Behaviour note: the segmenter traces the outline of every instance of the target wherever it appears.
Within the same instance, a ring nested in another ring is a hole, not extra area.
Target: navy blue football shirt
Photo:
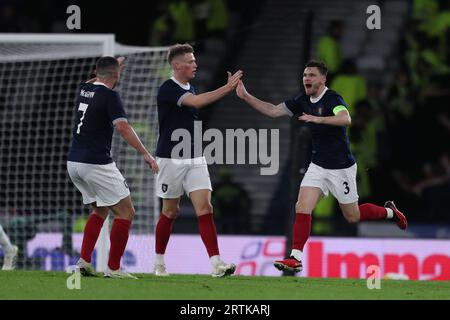
[[[198,109],[186,106],[182,104],[184,98],[188,95],[195,95],[195,88],[189,84],[185,85],[181,84],[172,77],[164,82],[160,87],[157,96],[157,101],[159,128],[159,134],[155,156],[162,158],[172,158],[172,149],[181,141],[171,141],[172,134],[175,130],[180,129],[186,130],[190,133],[191,141],[191,155],[177,154],[175,158],[193,158],[196,156],[194,152],[194,134],[195,126],[194,121],[198,120]]]
[[[100,82],[93,83],[84,83],[78,88],[76,105],[77,113],[73,130],[72,142],[70,148],[68,156],[68,161],[95,164],[105,164],[112,163],[111,152],[111,145],[114,126],[117,122],[127,120],[123,105],[117,92],[110,89]]]
[[[344,126],[336,126],[309,122],[307,123],[312,135],[312,156],[311,161],[318,166],[328,169],[343,169],[351,166],[356,162],[350,150],[348,137]],[[326,89],[322,97],[316,101],[312,102],[309,95],[302,93],[295,97],[284,102],[285,109],[291,117],[294,115],[298,116],[304,113],[321,117],[333,116],[339,112],[343,108],[347,109],[346,105],[342,97],[333,90]]]

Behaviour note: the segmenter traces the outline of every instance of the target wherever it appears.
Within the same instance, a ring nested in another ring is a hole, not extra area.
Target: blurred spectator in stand
[[[174,42],[181,43],[191,43],[195,38],[194,18],[190,8],[186,0],[171,0],[169,6],[169,10],[170,16],[173,21],[174,25],[174,29],[173,34]]]
[[[161,46],[168,46],[173,44],[174,42],[173,36],[174,32],[174,22],[171,15],[169,11],[169,5],[168,0],[163,0],[158,2],[156,18],[153,22],[150,30],[149,45],[158,47]],[[172,70],[169,64],[166,62],[165,66],[157,71],[159,77],[164,81],[172,76]]]
[[[388,160],[390,156],[390,139],[388,135],[387,124],[387,118],[389,111],[386,107],[386,101],[387,91],[385,86],[381,83],[373,83],[368,85],[368,93],[367,102],[371,108],[373,117],[376,122],[377,130],[376,137],[377,143],[377,147],[378,169],[384,166]]]
[[[419,21],[418,25],[418,29],[426,33],[430,37],[437,37],[443,40],[442,36],[444,36],[446,29],[450,27],[450,11],[443,8],[444,1],[439,2],[435,0],[415,0],[413,6],[413,18]]]
[[[431,38],[427,40],[426,44],[421,44],[416,70],[417,70],[419,82],[418,83],[418,88],[419,92],[418,101],[421,105],[429,104],[428,98],[431,97],[442,95],[444,89],[448,92],[448,83],[450,72],[450,68],[446,61],[446,57],[439,53],[439,44],[438,39]]]
[[[173,44],[172,33],[173,35],[173,22],[169,13],[168,5],[168,1],[159,1],[157,7],[157,18],[153,22],[152,27],[150,33],[150,40],[149,42],[150,46],[165,46]]]
[[[353,117],[356,111],[355,107],[357,103],[361,101],[367,97],[367,88],[366,81],[363,77],[358,74],[355,62],[351,59],[345,59],[339,72],[331,83],[330,88],[340,93],[346,102],[349,113]]]
[[[368,98],[359,102],[356,106],[357,111],[351,126],[350,131],[351,150],[355,153],[358,169],[358,176],[357,176],[359,196],[363,199],[368,199],[371,195],[370,171],[378,166],[379,157],[378,150],[379,150],[378,137],[384,130],[384,120],[381,114],[370,101]]]
[[[210,5],[208,0],[194,0],[193,8],[193,12],[196,38],[200,40],[203,40],[207,38],[207,26],[206,28],[208,18],[210,14]],[[198,50],[198,45],[201,45],[201,41],[196,47]]]
[[[416,19],[424,20],[428,19],[436,14],[438,10],[439,6],[436,0],[414,0],[413,5],[412,12],[412,16]]]
[[[396,176],[397,183],[401,186],[404,191],[414,194],[422,199],[425,204],[427,217],[433,219],[430,221],[450,222],[450,215],[448,211],[448,204],[450,192],[450,160],[449,153],[445,153],[440,156],[438,164],[426,163],[422,166],[422,172],[423,178],[413,183],[403,174],[397,172]]]
[[[218,223],[220,232],[230,234],[243,234],[250,233],[250,224],[251,200],[246,191],[239,183],[232,181],[232,175],[227,169],[221,169],[219,173],[219,182],[213,187],[214,191],[212,197],[212,203],[215,209],[216,220]]]
[[[411,90],[411,81],[406,70],[400,69],[395,75],[395,80],[392,84],[388,91],[386,102],[388,111],[386,115],[391,123],[396,121],[395,116],[399,115],[406,118],[411,116],[415,109],[415,100],[414,98],[415,94],[413,90]]]
[[[208,36],[225,37],[227,29],[229,25],[230,15],[229,10],[227,4],[225,0],[207,0],[209,7],[209,15],[206,22],[206,28]]]
[[[424,189],[443,184],[450,182],[450,161],[449,154],[443,154],[440,156],[439,163],[434,165],[427,162],[423,167],[424,176],[425,178],[412,186],[411,189],[413,192],[419,195],[424,191]],[[450,195],[450,193],[447,194]]]
[[[340,42],[343,32],[343,22],[340,20],[332,20],[328,26],[327,33],[319,39],[318,44],[318,58],[324,62],[325,62],[328,67],[328,84],[338,71],[341,66],[342,60],[342,51]]]
[[[406,45],[405,56],[414,89],[419,91],[418,99],[420,104],[426,103],[427,96],[439,94],[440,88],[436,86],[439,82],[447,84],[450,74],[450,68],[448,58],[448,39],[450,27],[450,11],[445,6],[444,2],[440,2],[433,0],[415,0],[413,4],[412,17],[408,24],[405,34]],[[443,82],[439,79],[446,79]],[[445,84],[444,88],[449,87]]]
[[[435,221],[450,223],[449,205],[450,185],[450,165],[449,154],[441,155],[440,166],[438,166],[434,176],[418,183],[418,184],[414,186],[414,192],[420,192],[425,202],[425,205],[427,209],[428,217]]]

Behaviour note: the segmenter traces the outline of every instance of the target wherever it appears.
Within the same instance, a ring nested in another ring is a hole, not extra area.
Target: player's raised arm
[[[126,121],[120,121],[115,124],[115,127],[119,133],[124,139],[124,140],[144,156],[144,161],[148,164],[151,169],[153,173],[158,173],[159,169],[155,159],[153,157],[147,150],[134,130],[130,124]]]
[[[118,56],[116,60],[118,61],[119,65],[119,72],[121,73],[123,70],[125,66],[125,63],[124,62],[126,58],[122,56]]]
[[[255,109],[260,112],[270,117],[275,118],[288,115],[288,113],[285,109],[282,104],[275,105],[271,103],[263,101],[250,94],[246,89],[241,79],[236,88],[236,92],[237,96],[246,102]]]
[[[186,96],[183,100],[183,105],[193,107],[199,109],[216,101],[223,97],[235,89],[239,81],[243,74],[243,73],[240,69],[232,75],[229,71],[228,74],[228,80],[226,84],[213,91],[206,92],[198,95],[192,95]]]

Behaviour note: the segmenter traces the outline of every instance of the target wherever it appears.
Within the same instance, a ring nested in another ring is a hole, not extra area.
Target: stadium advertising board
[[[366,278],[367,266],[376,265],[380,267],[381,276],[390,273],[407,275],[410,280],[450,280],[450,240],[371,239],[361,238],[333,238],[311,237],[305,248],[303,263],[304,268],[301,276],[311,277]],[[285,237],[273,236],[220,236],[220,245],[221,255],[225,261],[234,262],[237,266],[236,275],[252,275],[279,276],[282,274],[271,265],[273,261],[284,257],[285,247]],[[195,274],[210,274],[211,268],[205,249],[198,235],[172,235],[166,252],[166,265],[170,273]],[[28,243],[28,257],[39,260],[42,270],[63,270],[77,260],[78,256],[71,256],[61,251],[62,235],[57,233],[40,233]],[[127,270],[134,273],[152,273],[154,261],[154,239],[152,235],[131,235],[122,262]],[[73,245],[76,252],[81,249],[82,234],[73,234]]]

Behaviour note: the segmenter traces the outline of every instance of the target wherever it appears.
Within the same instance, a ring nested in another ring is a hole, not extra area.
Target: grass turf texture
[[[102,277],[81,277],[81,290],[69,290],[66,286],[66,281],[69,274],[60,272],[24,271],[0,271],[0,300],[45,299],[65,300],[82,299],[87,300],[94,299],[173,300],[290,300],[333,299],[368,300],[376,299],[450,299],[450,282],[410,281],[381,280],[381,289],[368,290],[365,280],[347,279],[321,279],[290,277],[261,277],[235,276],[224,278],[215,278],[205,275],[172,275],[168,277],[158,277],[148,274],[138,274],[139,280],[127,279],[106,279]]]

